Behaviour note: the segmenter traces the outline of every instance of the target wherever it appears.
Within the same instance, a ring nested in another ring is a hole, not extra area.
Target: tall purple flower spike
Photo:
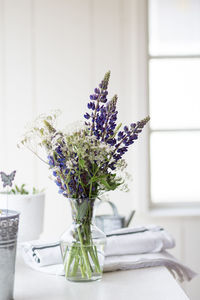
[[[115,163],[122,158],[123,155],[128,151],[128,147],[132,144],[137,140],[139,135],[144,127],[148,122],[151,118],[149,116],[142,120],[137,122],[138,123],[133,123],[129,126],[124,126],[123,130],[115,133],[116,124],[118,111],[116,109],[117,99],[118,99],[116,94],[108,103],[107,100],[108,90],[108,86],[110,75],[110,70],[105,75],[103,81],[99,84],[99,88],[95,88],[93,95],[90,95],[90,101],[87,108],[91,110],[91,114],[87,112],[84,116],[87,121],[85,122],[91,130],[91,134],[95,135],[98,140],[103,141],[111,146],[115,146],[115,149],[112,154],[113,154],[114,162],[108,165],[113,170],[115,170]]]
[[[15,169],[10,175],[5,174],[4,172],[0,172],[2,183],[3,181],[3,187],[9,186],[12,187],[12,183],[15,177],[16,171]]]

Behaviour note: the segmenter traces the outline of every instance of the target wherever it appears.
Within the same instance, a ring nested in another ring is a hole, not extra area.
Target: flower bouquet
[[[75,281],[87,281],[100,279],[102,275],[103,263],[104,256],[103,251],[105,244],[105,236],[93,223],[93,211],[95,199],[99,198],[103,192],[119,189],[126,190],[126,179],[124,179],[123,174],[126,167],[126,163],[123,157],[128,150],[129,146],[133,144],[150,118],[148,117],[136,123],[125,126],[121,130],[122,124],[117,124],[117,94],[109,101],[107,100],[108,94],[108,85],[111,72],[107,72],[99,85],[90,96],[90,100],[87,105],[88,109],[84,116],[85,120],[83,124],[70,132],[56,129],[55,122],[57,118],[57,112],[46,116],[39,116],[33,126],[25,135],[21,143],[26,146],[49,165],[54,177],[60,193],[65,197],[69,198],[72,209],[73,224],[70,228],[61,238],[61,247],[63,258],[66,278]],[[44,160],[33,146],[37,145],[46,150],[48,161]]]

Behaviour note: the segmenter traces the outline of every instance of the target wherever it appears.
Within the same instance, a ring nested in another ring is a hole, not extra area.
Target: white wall
[[[16,181],[20,183],[24,182],[46,188],[47,197],[46,201],[45,216],[44,238],[54,238],[60,235],[70,222],[70,216],[69,207],[65,199],[58,195],[56,185],[48,179],[49,171],[44,165],[25,150],[17,150],[16,144],[24,130],[25,124],[40,113],[59,108],[63,111],[60,122],[63,126],[73,121],[81,119],[85,111],[88,97],[97,83],[101,80],[105,72],[110,69],[112,73],[110,84],[110,97],[116,92],[119,96],[119,119],[128,123],[144,117],[147,113],[144,103],[146,99],[146,65],[144,32],[145,28],[146,0],[141,0],[0,0],[0,139],[1,143],[0,152],[0,168],[8,172],[14,169],[18,170]],[[200,271],[200,260],[199,256],[200,244],[198,229],[200,221],[198,217],[194,218],[151,218],[140,211],[147,193],[146,188],[145,169],[141,167],[141,160],[146,161],[145,148],[145,133],[128,155],[129,169],[133,176],[133,181],[130,186],[132,190],[127,194],[113,193],[110,199],[114,200],[122,214],[128,213],[130,209],[136,208],[138,212],[134,223],[149,222],[161,224],[173,233],[177,241],[177,246],[173,253],[185,263]],[[200,292],[199,285],[200,281],[198,277],[189,285],[185,285],[192,299],[197,300]]]
[[[58,195],[56,185],[48,179],[49,170],[30,153],[26,150],[18,150],[16,146],[17,142],[24,131],[25,125],[37,115],[58,108],[63,111],[59,125],[64,126],[76,120],[83,119],[90,93],[101,80],[107,70],[111,70],[110,90],[110,97],[116,92],[119,96],[119,120],[128,122],[145,117],[144,113],[138,113],[138,75],[139,71],[138,58],[138,48],[135,42],[138,38],[138,22],[137,9],[131,9],[138,6],[137,1],[99,1],[33,0],[0,0],[1,8],[1,29],[0,54],[2,66],[0,70],[1,82],[1,98],[0,136],[2,142],[0,152],[0,162],[1,168],[8,172],[14,169],[19,170],[15,181],[20,182],[34,183],[40,187],[47,187],[47,197],[44,235],[58,235],[69,222],[66,201]],[[126,204],[118,202],[124,212],[128,212],[133,203],[134,188],[130,195],[122,195]],[[134,149],[129,155],[130,167],[133,160]],[[113,198],[119,197],[118,193],[113,195]],[[51,220],[56,218],[56,224]]]

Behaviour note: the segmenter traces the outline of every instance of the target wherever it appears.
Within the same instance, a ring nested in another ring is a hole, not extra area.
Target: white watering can
[[[117,208],[114,203],[113,203],[110,201],[102,201],[96,205],[96,211],[99,206],[104,203],[108,203],[111,207],[113,211],[113,214],[107,215],[96,215],[95,218],[95,222],[96,226],[106,233],[110,232],[114,230],[120,229],[126,227],[128,227],[135,213],[135,210],[131,211],[128,217],[123,216],[119,215]]]

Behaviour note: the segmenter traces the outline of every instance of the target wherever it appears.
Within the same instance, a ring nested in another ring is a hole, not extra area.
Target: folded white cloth
[[[46,242],[38,240],[34,241],[26,242],[20,244],[21,249],[22,251],[22,255],[26,263],[30,265],[30,263],[38,267],[41,267],[51,265],[62,264],[62,258],[60,248],[60,243],[58,242]]]
[[[175,244],[173,238],[164,230],[160,226],[151,225],[142,227],[128,228],[121,229],[107,234],[107,244],[105,252],[104,272],[110,271],[132,269],[165,265],[172,273],[176,273],[179,280],[191,280],[196,274],[192,270],[178,262],[175,258],[165,251],[165,249],[173,248]],[[40,241],[34,241],[30,242],[21,243],[22,255],[27,265],[36,270],[50,274],[59,275],[64,275],[63,266],[59,242],[47,243]]]
[[[122,255],[133,254],[150,253],[159,252],[166,249],[173,248],[175,245],[173,238],[164,230],[161,227],[153,225],[147,226],[121,229],[111,232],[107,236],[107,243],[105,251],[105,256]],[[62,263],[62,260],[60,252],[59,242],[47,243],[40,241],[33,241],[31,242],[26,242],[21,245],[24,255],[29,257],[31,261],[35,262],[39,266],[53,265]]]
[[[105,257],[104,268],[104,272],[116,271],[121,270],[128,270],[142,268],[161,266],[165,266],[172,274],[175,278],[182,282],[182,281],[187,280],[189,281],[197,275],[194,271],[189,268],[176,260],[172,255],[165,251],[158,253],[152,253],[132,255],[109,256]],[[23,255],[25,261],[27,265],[29,265],[32,269],[48,274],[53,275],[57,275],[64,276],[64,270],[62,262],[55,264],[44,266],[39,265],[36,261],[32,260],[28,255]]]
[[[171,235],[159,226],[153,225],[148,225],[148,226],[129,228],[125,228],[113,231],[107,234],[107,243],[105,251],[105,255],[107,256],[120,255],[135,254],[150,253],[159,252],[163,250],[172,248],[175,246],[175,242]]]
[[[104,271],[105,272],[120,270],[126,270],[142,268],[161,266],[165,266],[172,274],[175,278],[182,282],[186,280],[188,281],[194,278],[198,274],[181,263],[174,257],[166,251],[163,251],[158,253],[150,253],[134,255],[111,256],[105,258]]]

